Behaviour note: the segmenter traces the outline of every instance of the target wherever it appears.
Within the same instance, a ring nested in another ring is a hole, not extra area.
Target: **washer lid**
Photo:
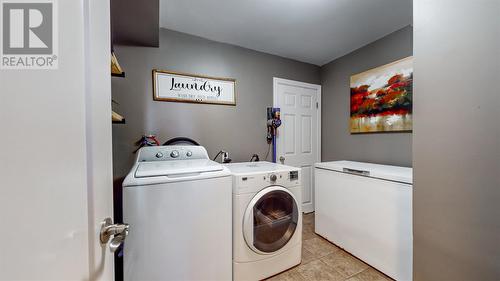
[[[216,162],[206,159],[197,159],[193,160],[169,161],[142,162],[138,164],[135,174],[135,178],[141,178],[161,176],[169,176],[183,174],[199,173],[221,171],[225,168],[222,165]]]

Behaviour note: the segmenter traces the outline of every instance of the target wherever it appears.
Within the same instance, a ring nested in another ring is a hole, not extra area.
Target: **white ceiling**
[[[160,26],[169,29],[272,54],[318,65],[323,65],[354,50],[412,23],[412,0],[160,0]]]

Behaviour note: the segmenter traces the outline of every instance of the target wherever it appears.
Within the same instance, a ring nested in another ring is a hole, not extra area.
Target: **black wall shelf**
[[[125,72],[123,72],[119,74],[112,73],[111,75],[114,77],[118,77],[125,78]]]
[[[126,122],[124,118],[122,121],[112,121],[112,124],[126,124]]]

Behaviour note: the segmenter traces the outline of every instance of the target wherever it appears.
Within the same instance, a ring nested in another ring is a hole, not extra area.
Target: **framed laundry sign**
[[[197,103],[213,104],[230,105],[236,105],[235,92],[235,86],[236,80],[229,78],[221,78],[197,75],[174,72],[154,69],[152,73],[153,79],[153,85],[154,101],[180,102]]]

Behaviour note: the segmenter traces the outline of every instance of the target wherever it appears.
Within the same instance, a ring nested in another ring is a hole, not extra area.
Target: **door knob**
[[[100,237],[100,242],[104,245],[108,243],[110,239],[111,239],[110,248],[110,252],[115,252],[118,248],[123,242],[128,234],[129,230],[129,224],[113,224],[112,218],[105,218],[101,224]]]
[[[119,234],[114,236],[109,245],[110,251],[114,253],[124,241],[127,235],[126,233],[121,233]]]
[[[281,164],[284,164],[285,158],[284,156],[280,156],[279,161],[280,159]]]

